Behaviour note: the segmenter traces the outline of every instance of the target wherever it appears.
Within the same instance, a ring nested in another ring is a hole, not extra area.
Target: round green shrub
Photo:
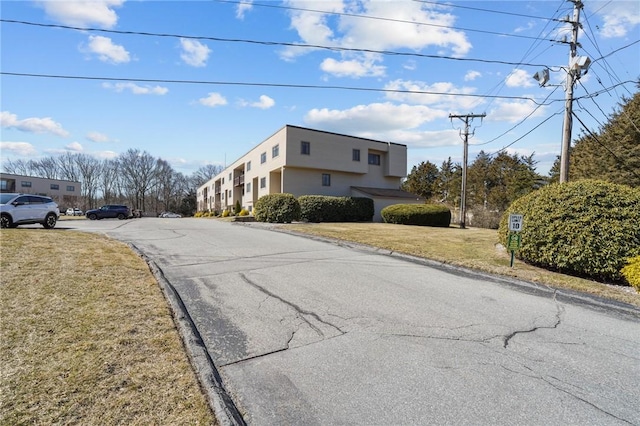
[[[424,226],[441,227],[449,227],[451,220],[451,212],[449,208],[443,205],[435,204],[397,204],[388,206],[382,209],[381,214],[383,220],[387,223]]]
[[[498,233],[504,245],[508,235],[508,216],[512,213],[523,214],[523,229],[521,233],[521,246],[516,256],[527,262],[564,273],[606,281],[620,281],[622,277],[620,272],[629,258],[640,254],[640,189],[596,180],[582,180],[546,186],[515,201],[503,215]]]
[[[282,193],[266,195],[258,199],[255,205],[254,214],[256,220],[261,222],[280,223],[289,223],[300,219],[300,205],[298,201],[292,194]]]

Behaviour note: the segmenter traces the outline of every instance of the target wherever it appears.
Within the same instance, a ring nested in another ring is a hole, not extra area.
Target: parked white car
[[[3,193],[0,196],[0,228],[14,228],[19,225],[30,224],[40,224],[45,228],[50,229],[55,227],[59,216],[59,209],[57,204],[49,197],[31,194]]]
[[[82,216],[84,215],[83,211],[77,208],[68,208],[65,214],[68,216]]]
[[[183,216],[181,215],[176,213],[170,212],[162,212],[159,216],[159,217],[166,218],[180,218]]]

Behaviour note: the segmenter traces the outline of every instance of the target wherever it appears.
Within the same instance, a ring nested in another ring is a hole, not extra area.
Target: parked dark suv
[[[130,210],[127,206],[123,205],[105,205],[97,209],[87,210],[85,214],[88,219],[93,220],[107,218],[116,218],[121,220],[129,218],[131,215]]]
[[[59,209],[57,204],[49,197],[31,194],[5,193],[0,193],[0,228],[14,228],[19,225],[30,224],[41,224],[44,228],[51,229],[55,227],[59,216]]]

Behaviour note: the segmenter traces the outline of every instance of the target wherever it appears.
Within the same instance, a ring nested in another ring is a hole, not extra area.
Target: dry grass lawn
[[[498,235],[496,230],[476,228],[461,229],[457,227],[441,228],[374,223],[306,223],[283,225],[286,230],[364,244],[396,252],[434,260],[444,263],[473,269],[498,275],[506,276],[556,287],[580,291],[622,302],[640,306],[640,296],[632,287],[613,286],[549,271],[526,264],[515,259],[514,268],[510,267],[510,253],[498,245]]]
[[[198,425],[215,424],[215,420],[195,377],[161,290],[144,262],[123,244],[95,234],[35,228],[31,229],[3,229],[0,235],[1,258],[0,309],[1,323],[0,384],[0,425],[47,424]]]

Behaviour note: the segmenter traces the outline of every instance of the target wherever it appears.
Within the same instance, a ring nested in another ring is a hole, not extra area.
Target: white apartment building
[[[78,207],[81,200],[81,182],[75,181],[52,179],[3,173],[0,173],[0,192],[11,193],[20,193],[42,195],[49,196],[62,207]]]
[[[222,172],[200,187],[197,192],[198,211],[215,211],[232,210],[238,200],[243,208],[251,212],[256,201],[264,195],[276,193],[290,193],[297,197],[303,195],[362,196],[374,199],[375,212],[374,221],[381,221],[380,212],[386,205],[419,201],[417,196],[400,190],[401,180],[406,176],[407,164],[407,145],[391,143],[286,125],[229,166]]]

